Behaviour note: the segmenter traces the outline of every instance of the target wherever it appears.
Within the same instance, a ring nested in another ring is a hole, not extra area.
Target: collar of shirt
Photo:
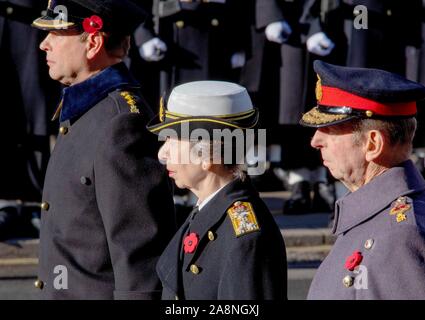
[[[196,205],[197,206],[199,211],[210,201],[224,188],[229,184],[232,182],[230,182],[228,183],[207,197],[204,201],[200,202],[198,201]]]
[[[425,190],[425,182],[419,171],[416,168],[412,161],[408,160],[398,166],[391,168],[354,192],[348,194],[336,202],[335,213],[335,221],[332,232],[338,235],[348,231],[381,212],[399,197],[408,195],[416,192]]]
[[[138,83],[131,75],[129,71],[123,62],[117,64],[107,68],[94,76],[82,82],[64,89],[62,96],[61,107],[60,122],[71,120],[80,116],[86,112],[100,101],[102,100],[111,92],[124,87],[129,88],[138,88],[140,87]]]

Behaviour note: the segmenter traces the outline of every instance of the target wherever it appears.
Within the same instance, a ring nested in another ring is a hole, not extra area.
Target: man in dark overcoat
[[[129,35],[143,18],[143,12],[130,1],[66,0],[60,1],[50,1],[46,14],[33,22],[34,27],[50,31],[40,45],[40,49],[45,51],[50,77],[65,85],[55,118],[60,120],[59,135],[48,166],[43,193],[41,234],[39,256],[39,278],[35,283],[45,299],[154,299],[161,295],[160,283],[155,273],[155,263],[174,231],[174,210],[168,179],[156,158],[157,142],[144,128],[152,113],[138,92],[139,84],[135,81],[122,61],[129,49]]]

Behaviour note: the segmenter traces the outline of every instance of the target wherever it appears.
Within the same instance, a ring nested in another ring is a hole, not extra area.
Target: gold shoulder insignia
[[[258,224],[257,219],[252,206],[250,202],[246,202],[236,201],[227,211],[232,223],[236,236],[239,237],[246,234],[260,230],[260,228]]]
[[[119,94],[125,99],[127,103],[130,107],[130,112],[133,113],[140,113],[140,111],[137,106],[136,103],[136,101],[134,97],[131,93],[127,91],[124,91]]]
[[[391,215],[395,215],[396,217],[396,221],[399,223],[408,219],[405,213],[409,210],[410,210],[411,206],[410,204],[407,204],[407,200],[406,197],[399,197],[393,204],[390,210],[389,214]]]

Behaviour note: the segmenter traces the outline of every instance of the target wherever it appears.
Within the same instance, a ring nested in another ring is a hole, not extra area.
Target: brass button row
[[[180,20],[175,23],[175,24],[177,28],[181,29],[185,27],[185,22],[182,20]],[[219,20],[214,18],[214,19],[211,20],[211,25],[214,27],[218,27],[220,25],[220,21]]]

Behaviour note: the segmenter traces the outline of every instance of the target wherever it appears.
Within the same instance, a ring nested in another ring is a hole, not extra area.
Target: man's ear
[[[384,150],[384,145],[386,142],[386,138],[382,131],[376,130],[371,130],[367,132],[366,136],[365,153],[365,157],[368,162],[374,161],[382,155]]]
[[[90,60],[96,57],[102,49],[104,46],[104,38],[100,33],[96,32],[96,33],[88,35],[86,42],[87,53],[86,54],[87,59]]]

